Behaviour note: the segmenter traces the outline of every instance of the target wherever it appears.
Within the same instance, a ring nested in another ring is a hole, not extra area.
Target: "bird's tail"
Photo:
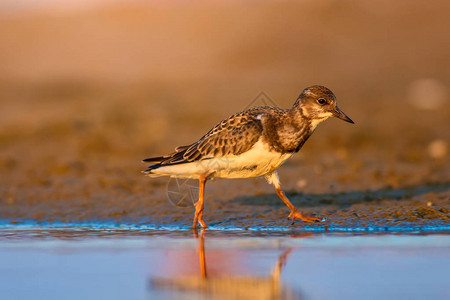
[[[154,164],[150,166],[145,170],[141,172],[146,175],[151,177],[155,177],[162,176],[162,175],[154,173],[153,171],[157,169],[162,165],[159,164]]]
[[[148,167],[145,171],[141,171],[146,175],[152,177],[163,176],[162,174],[158,174],[153,172],[154,171],[161,167],[168,166],[181,163],[186,162],[183,157],[184,152],[192,145],[188,145],[186,146],[180,146],[175,148],[175,152],[169,154],[164,156],[146,158],[141,162],[148,163],[154,163]]]

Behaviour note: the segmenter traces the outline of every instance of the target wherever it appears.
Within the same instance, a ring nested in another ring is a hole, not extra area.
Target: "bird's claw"
[[[291,226],[292,225],[294,224],[296,219],[299,219],[305,222],[311,223],[316,222],[323,222],[327,219],[323,218],[320,218],[309,216],[304,215],[299,212],[300,211],[295,210],[291,211],[287,218],[292,220]]]
[[[193,224],[190,228],[193,229],[197,229],[198,227],[198,223],[200,223],[201,227],[204,229],[208,228],[208,226],[204,221],[202,217],[203,216],[198,216],[200,217],[195,218]]]

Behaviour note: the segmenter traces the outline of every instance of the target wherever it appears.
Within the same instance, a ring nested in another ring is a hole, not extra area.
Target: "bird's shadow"
[[[312,207],[332,205],[340,207],[348,207],[354,204],[361,203],[366,203],[380,201],[385,199],[396,200],[400,201],[432,192],[437,193],[445,192],[450,190],[450,182],[431,182],[431,183],[393,188],[389,186],[374,190],[364,190],[344,192],[328,193],[322,193],[316,194],[310,193],[286,192],[286,195],[294,205],[298,205],[304,207]],[[263,205],[280,207],[285,205],[280,201],[273,201],[278,198],[274,192],[273,194],[258,195],[252,196],[238,196],[230,202],[243,205],[252,205],[259,206]]]

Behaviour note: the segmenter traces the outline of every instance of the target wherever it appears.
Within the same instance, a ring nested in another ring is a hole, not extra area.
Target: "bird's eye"
[[[320,98],[316,101],[320,104],[323,105],[326,103],[326,100],[322,98]]]

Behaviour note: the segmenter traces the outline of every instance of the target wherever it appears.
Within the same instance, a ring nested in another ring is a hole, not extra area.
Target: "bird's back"
[[[187,177],[180,173],[189,172],[196,175],[200,172],[214,172],[217,177],[235,178],[256,176],[263,175],[284,161],[285,153],[277,152],[270,143],[276,131],[277,121],[285,118],[288,110],[270,106],[263,106],[249,109],[235,114],[221,121],[196,142],[190,145],[177,147],[175,152],[165,156],[146,159],[145,162],[155,162],[145,172],[150,175],[168,175],[172,172],[178,177]],[[272,167],[271,163],[273,160],[277,161]]]

